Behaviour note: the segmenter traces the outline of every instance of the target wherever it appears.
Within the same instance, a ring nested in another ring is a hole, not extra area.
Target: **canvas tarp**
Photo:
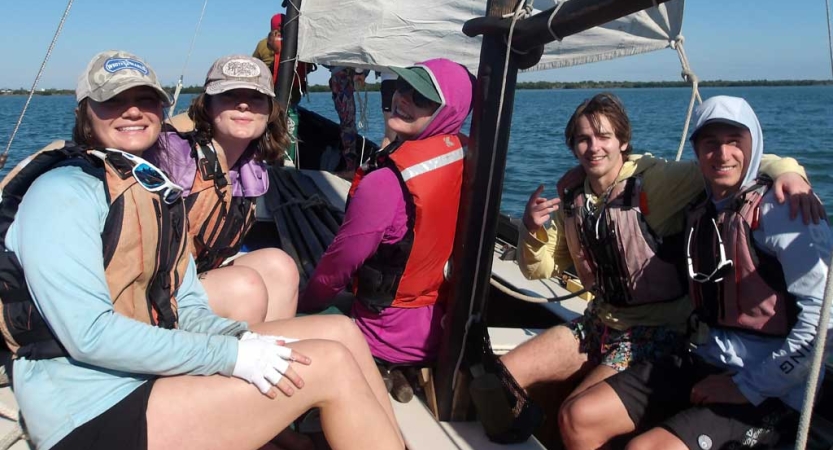
[[[466,37],[461,31],[464,22],[471,18],[485,16],[486,1],[477,0],[302,0],[300,12],[298,54],[299,60],[334,66],[347,66],[376,70],[388,66],[409,66],[416,62],[437,57],[444,57],[460,62],[476,73],[482,39]],[[547,45],[541,62],[530,70],[541,70],[582,64],[659,50],[667,47],[680,35],[683,11],[683,0],[673,0],[648,9]],[[538,0],[537,8],[549,9],[554,4]]]

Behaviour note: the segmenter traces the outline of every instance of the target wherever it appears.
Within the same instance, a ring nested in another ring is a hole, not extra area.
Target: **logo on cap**
[[[225,76],[237,78],[255,78],[260,76],[261,72],[260,68],[254,63],[250,61],[241,59],[234,59],[225,63],[222,68],[222,71]]]
[[[145,75],[149,75],[149,70],[145,64],[138,60],[127,58],[110,58],[104,62],[104,69],[111,74],[123,70],[130,69],[138,71]]]

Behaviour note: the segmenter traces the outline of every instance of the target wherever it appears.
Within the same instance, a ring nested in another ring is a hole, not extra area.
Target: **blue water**
[[[745,97],[753,107],[762,123],[766,152],[796,157],[807,170],[815,190],[827,205],[833,211],[833,174],[828,170],[833,161],[833,86],[797,87],[706,88],[701,90],[704,97],[722,94]],[[562,90],[540,91],[523,90],[517,91],[501,210],[514,215],[521,213],[529,195],[540,183],[544,183],[552,196],[558,175],[574,164],[574,159],[564,143],[563,129],[576,105],[597,92],[589,90]],[[652,89],[621,89],[613,91],[624,100],[633,126],[633,145],[637,153],[648,152],[671,159],[676,156],[691,90],[683,88],[656,88]],[[74,117],[74,96],[35,96],[11,148],[9,162],[2,175],[19,160],[52,140],[70,138]],[[366,124],[363,134],[379,143],[383,130],[379,92],[358,94],[357,120]],[[0,146],[5,147],[25,101],[25,97],[0,97]],[[337,120],[329,93],[315,93],[302,101],[302,105],[333,120]],[[186,109],[191,96],[181,97],[177,111]],[[686,145],[683,158],[691,158],[692,150]]]

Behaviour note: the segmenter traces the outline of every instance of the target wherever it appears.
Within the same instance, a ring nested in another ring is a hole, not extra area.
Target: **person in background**
[[[397,74],[387,71],[383,71],[381,72],[376,72],[378,77],[381,81],[380,91],[381,95],[381,100],[382,112],[385,125],[384,135],[382,141],[381,148],[385,147],[396,139],[396,136],[388,123],[391,116],[392,101],[396,86]]]
[[[461,189],[465,140],[458,135],[470,110],[472,98],[472,78],[465,67],[447,59],[432,59],[407,68],[391,67],[398,77],[389,124],[397,137],[394,142],[370,157],[369,163],[358,170],[350,190],[349,202],[342,226],[321,260],[299,300],[299,308],[306,311],[324,309],[352,280],[355,297],[351,314],[370,346],[372,354],[378,359],[392,364],[413,364],[431,361],[436,357],[449,286],[444,273],[452,251]],[[443,160],[442,165],[421,164],[431,160]]]
[[[279,13],[272,16],[270,20],[270,30],[267,36],[259,41],[251,57],[259,59],[269,68],[273,80],[277,80],[277,69],[276,60],[279,59],[282,39],[282,26],[284,14]]]
[[[682,349],[690,308],[683,270],[682,235],[686,205],[703,192],[702,178],[695,162],[671,162],[648,155],[632,155],[630,122],[623,105],[615,95],[602,93],[584,101],[576,109],[565,128],[565,142],[579,163],[558,182],[560,198],[548,199],[542,196],[543,184],[532,194],[525,209],[519,245],[519,268],[530,279],[549,278],[574,265],[583,285],[595,295],[583,315],[569,324],[553,327],[502,356],[501,361],[523,389],[545,384],[571,392],[557,414],[561,436],[568,449],[594,438],[582,432],[570,399],[604,379],[624,370],[635,362],[656,359]],[[781,195],[783,190],[795,194],[810,191],[802,176],[804,171],[791,159],[773,158],[765,170],[778,179],[775,190]],[[554,211],[556,217],[549,228],[543,227]],[[797,194],[796,199],[810,199]]]
[[[170,131],[163,133],[158,145],[147,152],[146,158],[169,174],[174,182],[183,187],[189,218],[189,233],[192,238],[192,249],[200,279],[208,294],[211,307],[219,316],[255,323],[293,317],[296,311],[299,280],[298,269],[293,259],[280,249],[267,248],[250,251],[225,264],[226,260],[240,252],[244,238],[255,222],[256,199],[267,193],[269,181],[267,166],[281,160],[288,141],[284,110],[275,102],[270,73],[261,61],[245,55],[231,55],[217,59],[206,74],[203,93],[194,98],[186,117],[176,118],[176,123],[184,132]]]
[[[336,448],[404,448],[386,391],[362,336],[348,319],[333,316],[292,319],[252,325],[220,317],[212,313],[188,248],[186,211],[180,187],[140,155],[159,141],[165,105],[171,102],[152,69],[142,59],[123,51],[106,51],[95,56],[78,79],[74,146],[40,152],[18,165],[3,181],[0,267],[3,337],[15,354],[13,369],[14,392],[30,437],[38,449],[186,449],[269,448],[269,441],[306,410],[318,406],[325,435]]]
[[[287,124],[290,141],[285,157],[289,160],[295,160],[297,149],[297,138],[299,117],[296,106],[300,103],[302,97],[307,94],[308,74],[318,69],[315,64],[310,64],[297,60],[294,71],[287,108]],[[275,92],[278,87],[278,76],[280,65],[280,58],[282,47],[282,31],[285,15],[280,13],[274,15],[270,21],[270,31],[267,37],[258,42],[257,46],[252,56],[262,61],[271,71]]]
[[[351,176],[361,162],[357,153],[356,142],[358,135],[356,124],[356,111],[354,95],[356,85],[363,87],[365,80],[365,75],[363,71],[347,67],[336,66],[338,67],[328,67],[331,73],[329,84],[335,109],[339,118],[342,158],[343,164],[339,165],[343,171]]]
[[[694,310],[691,339],[696,348],[691,352],[653,362],[644,361],[586,391],[574,400],[586,433],[595,435],[599,442],[625,433],[642,433],[631,441],[628,448],[696,449],[770,447],[782,437],[789,443],[795,438],[785,425],[795,418],[804,400],[812,352],[819,326],[832,327],[833,323],[819,325],[823,293],[833,246],[833,236],[827,222],[803,223],[792,220],[790,209],[779,201],[771,180],[758,174],[764,149],[762,129],[751,106],[741,97],[717,96],[706,100],[697,108],[695,126],[690,138],[707,190],[688,209],[686,239],[688,291]]]

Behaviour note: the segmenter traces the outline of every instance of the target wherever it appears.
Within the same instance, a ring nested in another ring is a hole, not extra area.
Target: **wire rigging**
[[[65,22],[71,9],[74,0],[69,0],[52,40],[47,50],[46,54],[36,77],[29,92],[28,96],[17,122],[10,136],[10,138],[4,151],[0,157],[0,170],[4,167],[7,160],[9,151],[31,101],[37,86],[42,76],[48,61],[62,31]]]

